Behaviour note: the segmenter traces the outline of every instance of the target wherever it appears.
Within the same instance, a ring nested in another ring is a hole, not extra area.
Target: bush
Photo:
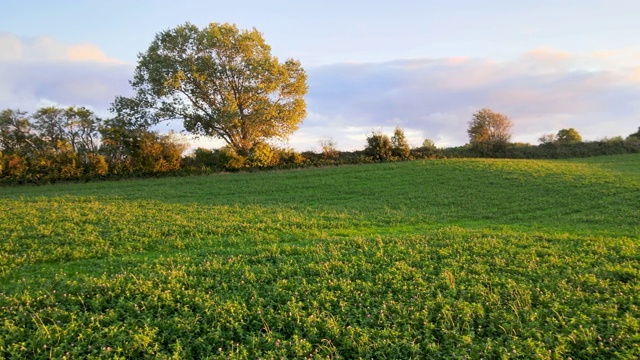
[[[339,157],[339,152],[336,148],[336,144],[334,140],[330,138],[328,138],[320,141],[321,151],[322,157],[326,160],[335,160]]]
[[[407,141],[403,130],[398,127],[397,126],[391,139],[392,152],[392,156],[399,159],[404,160],[409,159],[411,154],[410,147]]]
[[[268,144],[263,142],[257,142],[251,149],[247,158],[246,166],[250,168],[269,168],[273,167],[277,165],[279,161],[279,157],[277,152]]]
[[[299,153],[298,153],[291,149],[282,149],[278,151],[280,161],[278,166],[286,168],[298,167],[304,165],[306,161],[305,157]]]
[[[365,149],[365,154],[375,161],[385,161],[390,159],[393,155],[391,141],[388,136],[383,134],[379,132],[372,132],[367,138],[367,145]]]
[[[221,161],[221,157],[219,151],[215,150],[204,149],[199,147],[200,148],[196,148],[190,158],[190,165],[197,167],[204,167],[212,169],[222,169],[223,165]]]
[[[237,154],[235,150],[227,146],[225,146],[219,150],[220,157],[222,166],[223,166],[224,170],[229,171],[238,171],[244,169],[246,166],[246,158],[241,155]]]
[[[108,164],[105,157],[101,155],[90,153],[88,156],[88,162],[85,169],[85,174],[90,177],[97,176],[105,176],[108,172]]]
[[[410,150],[410,154],[411,158],[418,159],[433,159],[437,158],[442,157],[442,151],[440,151],[434,147],[428,146],[421,146],[423,147],[414,148]]]

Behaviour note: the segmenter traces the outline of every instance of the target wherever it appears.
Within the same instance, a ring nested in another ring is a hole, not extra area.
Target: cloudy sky
[[[202,27],[211,22],[234,23],[241,28],[255,28],[262,32],[275,57],[299,59],[308,73],[307,118],[287,144],[300,151],[319,150],[321,139],[332,139],[341,150],[363,149],[367,133],[378,130],[390,134],[397,125],[404,129],[412,145],[419,146],[426,137],[440,146],[457,146],[467,143],[466,124],[476,110],[486,107],[509,116],[514,121],[513,140],[535,144],[541,135],[572,127],[577,129],[587,141],[633,133],[640,125],[640,8],[638,0],[379,0],[234,0],[135,0],[86,1],[56,0],[1,0],[0,5],[0,109],[35,110],[43,106],[87,106],[103,117],[110,116],[108,109],[115,96],[132,94],[128,82],[136,65],[138,53],[145,51],[156,33],[189,22]],[[158,130],[173,128],[176,124],[164,124]],[[198,145],[216,145],[201,139]]]

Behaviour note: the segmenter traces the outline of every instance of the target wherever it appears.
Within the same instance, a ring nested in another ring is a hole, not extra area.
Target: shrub
[[[215,150],[211,150],[198,147],[200,148],[196,148],[191,156],[191,165],[198,167],[204,167],[212,169],[216,169],[217,168],[222,169],[221,157],[219,151]]]
[[[262,142],[257,142],[251,149],[247,158],[246,166],[252,168],[267,168],[272,167],[278,164],[279,160],[278,154],[269,144]]]
[[[16,179],[22,179],[26,173],[28,166],[25,159],[16,154],[10,154],[4,157],[4,164],[3,168],[5,177]]]
[[[105,176],[108,172],[108,164],[105,157],[101,155],[90,153],[88,156],[88,163],[85,169],[85,174],[89,176]]]
[[[389,160],[392,156],[392,148],[391,141],[388,136],[383,134],[379,132],[372,132],[367,138],[367,145],[365,149],[365,154],[375,161],[382,161]]]
[[[334,140],[330,138],[327,138],[320,141],[321,151],[322,157],[326,160],[335,160],[339,157],[339,152],[336,148],[336,144]]]
[[[218,150],[223,168],[228,171],[238,171],[246,167],[246,158],[241,155],[237,154],[237,152],[231,148],[226,146]]]
[[[282,149],[278,151],[278,153],[280,162],[279,165],[286,168],[293,167],[297,167],[303,165],[306,161],[305,157],[299,153],[296,152],[292,149]]]

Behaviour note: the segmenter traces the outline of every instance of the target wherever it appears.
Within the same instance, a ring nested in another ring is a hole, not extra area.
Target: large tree
[[[489,151],[502,149],[510,141],[511,135],[510,131],[512,126],[512,121],[504,114],[498,113],[486,108],[484,108],[474,113],[471,121],[469,121],[468,133],[471,145],[483,151]]]
[[[202,29],[188,23],[175,28],[158,33],[146,52],[139,55],[139,61],[132,84],[137,93],[133,98],[117,97],[112,107],[119,116],[129,120],[150,124],[172,119],[182,119],[186,130],[194,134],[220,138],[241,154],[246,155],[254,144],[272,138],[285,138],[295,130],[306,114],[304,96],[307,90],[306,74],[299,62],[291,59],[281,62],[270,53],[270,48],[257,30],[239,30],[235,25],[213,23]]]

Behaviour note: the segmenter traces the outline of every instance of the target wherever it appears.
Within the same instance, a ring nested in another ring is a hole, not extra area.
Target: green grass
[[[559,161],[495,160],[437,160],[286,171],[10,188],[0,188],[0,357],[15,358],[384,358],[470,358],[599,359],[640,358],[640,154]]]

